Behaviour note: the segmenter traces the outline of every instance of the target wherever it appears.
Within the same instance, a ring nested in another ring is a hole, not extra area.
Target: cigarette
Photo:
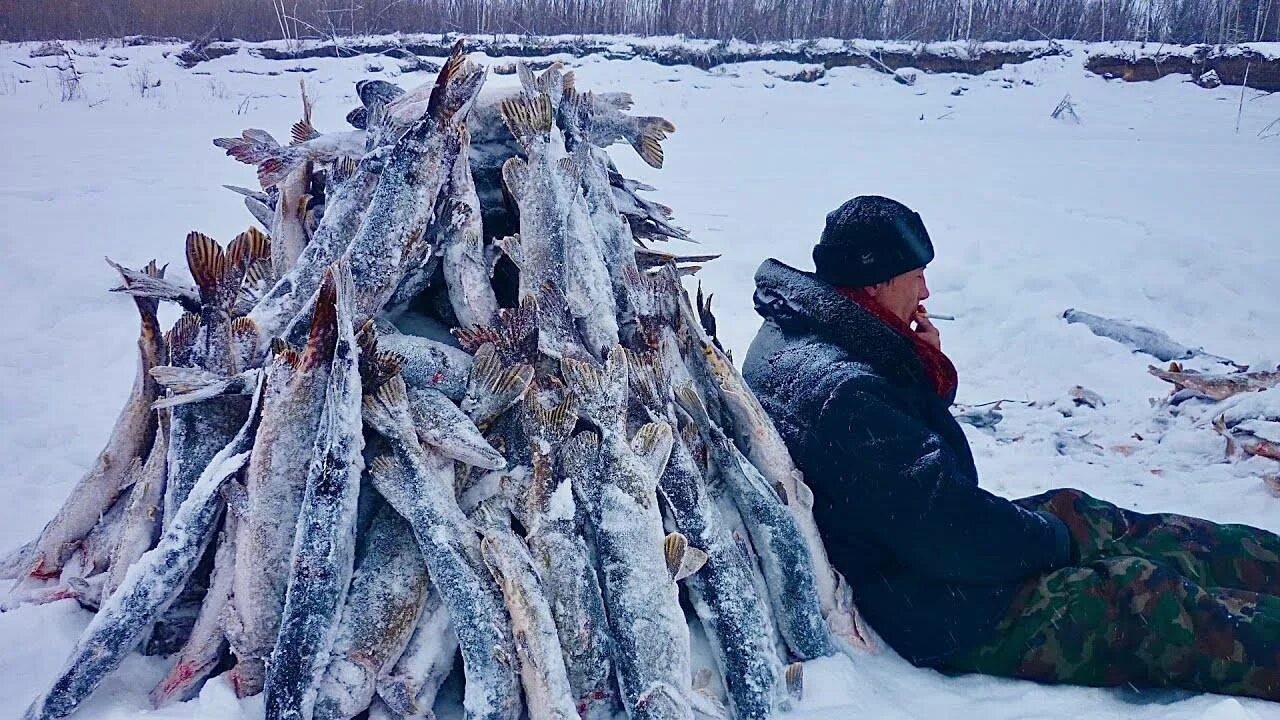
[[[941,320],[948,321],[952,321],[956,320],[955,316],[951,315],[930,313],[921,313],[922,316],[931,319]]]

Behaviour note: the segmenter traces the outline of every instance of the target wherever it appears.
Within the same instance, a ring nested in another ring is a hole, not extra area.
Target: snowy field
[[[976,77],[922,75],[913,88],[866,69],[838,68],[817,84],[784,82],[769,74],[798,68],[758,63],[704,70],[596,58],[574,61],[582,87],[633,92],[638,113],[668,116],[679,130],[666,144],[667,168],[654,172],[623,146],[612,151],[625,173],[651,183],[705,250],[725,253],[700,275],[715,298],[723,339],[741,358],[759,322],[751,307],[752,272],[769,255],[804,268],[826,212],[855,194],[878,193],[898,198],[923,214],[939,255],[929,269],[933,311],[959,316],[941,327],[944,347],[961,371],[960,402],[1036,401],[1003,405],[1004,421],[992,430],[968,429],[986,488],[1013,497],[1071,485],[1141,511],[1173,511],[1280,530],[1280,499],[1269,494],[1260,477],[1276,466],[1260,459],[1227,464],[1207,406],[1184,406],[1180,415],[1152,404],[1168,387],[1145,373],[1149,361],[1058,317],[1068,307],[1144,321],[1191,345],[1262,368],[1280,364],[1280,226],[1280,138],[1259,139],[1257,133],[1280,114],[1280,95],[1245,94],[1237,133],[1238,86],[1204,90],[1175,75],[1154,83],[1108,82],[1083,70],[1085,47],[1073,46],[1073,56],[1048,58]],[[129,299],[105,292],[117,282],[103,255],[135,267],[155,256],[183,275],[182,238],[194,227],[226,242],[251,221],[238,199],[219,184],[253,185],[252,169],[224,158],[209,140],[259,126],[283,138],[299,112],[297,78],[306,77],[321,131],[344,129],[343,116],[355,104],[353,81],[373,74],[407,86],[424,81],[387,58],[317,59],[282,64],[236,55],[183,70],[160,54],[178,47],[78,46],[83,98],[64,102],[52,58],[28,58],[32,45],[0,45],[0,250],[0,550],[35,536],[101,448],[134,374],[137,318]],[[796,718],[1201,718],[1209,720],[1280,717],[1280,705],[1215,696],[1051,687],[971,676],[949,679],[884,654],[811,662]],[[0,615],[0,717],[15,717],[54,674],[90,616],[70,601]],[[151,713],[145,695],[166,669],[162,660],[133,656],[77,715],[84,718],[255,718],[262,701],[237,702],[224,682],[215,679],[194,702]],[[1100,394],[1108,404],[1098,409],[1074,407],[1067,393],[1077,383]],[[1049,119],[1055,104],[1069,92],[1082,123]],[[313,73],[254,74],[302,67]],[[161,85],[140,94],[143,79]]]

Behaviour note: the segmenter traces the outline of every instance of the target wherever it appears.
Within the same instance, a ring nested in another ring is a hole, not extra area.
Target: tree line
[[[1042,39],[1133,40],[1181,44],[1280,40],[1280,9],[1274,0],[0,0],[0,38],[10,40],[73,39],[146,35],[201,39],[268,39],[406,32],[446,32],[548,35],[592,33],[681,34],[693,37],[755,41],[830,37],[917,41]]]

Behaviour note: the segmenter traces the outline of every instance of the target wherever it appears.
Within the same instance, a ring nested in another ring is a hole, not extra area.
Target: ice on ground
[[[768,73],[796,70],[795,63],[749,63],[702,70],[592,57],[572,61],[584,88],[633,93],[638,113],[667,116],[679,129],[666,143],[666,167],[656,172],[622,145],[611,152],[625,174],[658,187],[652,199],[670,204],[701,245],[668,249],[725,254],[699,274],[715,297],[721,340],[741,358],[759,322],[751,308],[751,274],[766,256],[805,268],[827,212],[855,194],[879,193],[900,199],[922,214],[939,254],[929,269],[930,309],[959,318],[941,326],[944,346],[961,371],[960,402],[1035,401],[1002,404],[1003,422],[987,429],[967,428],[985,487],[1011,497],[1069,485],[1141,511],[1172,511],[1280,530],[1280,504],[1258,478],[1277,465],[1259,458],[1230,465],[1207,403],[1152,407],[1170,388],[1145,372],[1152,360],[1058,317],[1069,306],[1158,327],[1181,341],[1262,369],[1280,363],[1274,267],[1280,266],[1274,211],[1280,187],[1280,139],[1257,137],[1280,113],[1280,94],[1196,87],[1176,74],[1151,83],[1109,82],[1082,69],[1089,47],[1072,45],[1074,55],[1049,57],[978,76],[921,74],[911,88],[869,69],[836,68],[816,83],[789,83]],[[31,43],[0,45],[0,105],[5,131],[0,180],[0,303],[6,310],[0,340],[0,552],[34,537],[102,447],[135,372],[136,312],[128,298],[104,292],[117,281],[102,255],[132,266],[156,256],[181,277],[182,238],[194,228],[226,241],[251,223],[239,197],[218,185],[254,185],[253,169],[228,160],[209,141],[257,126],[280,136],[299,117],[298,78],[305,77],[321,131],[346,130],[343,115],[357,104],[353,81],[375,75],[409,87],[428,79],[423,72],[401,77],[394,62],[371,74],[367,57],[273,62],[239,53],[184,70],[163,55],[181,47],[71,44],[81,74],[75,100],[61,102],[67,84],[55,58],[30,58]],[[1280,717],[1280,706],[1259,701],[1177,693],[1052,687],[976,676],[948,678],[888,654],[810,662],[795,719],[961,717],[1231,719]],[[0,615],[0,717],[15,717],[58,670],[90,615],[66,601]],[[261,717],[261,700],[236,701],[222,680],[211,681],[197,700],[147,714],[147,693],[166,671],[164,660],[133,655],[82,710],[81,718],[201,718],[224,720]],[[1059,124],[1048,115],[1069,92],[1082,123]],[[1101,395],[1105,407],[1076,406],[1068,393],[1077,384]],[[457,692],[442,695],[442,717],[457,717]],[[493,75],[490,84],[515,83],[514,77]],[[161,85],[141,92],[142,75]]]

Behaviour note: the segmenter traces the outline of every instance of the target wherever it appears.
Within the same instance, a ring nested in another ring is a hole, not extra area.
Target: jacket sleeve
[[[938,435],[901,407],[895,393],[879,378],[864,376],[846,381],[826,403],[816,429],[830,444],[831,460],[826,467],[837,468],[838,477],[825,479],[833,501],[843,507],[851,521],[904,563],[923,573],[946,581],[969,584],[993,584],[1013,581],[1072,564],[1072,543],[1066,525],[1052,514],[1032,512],[980,488]]]

